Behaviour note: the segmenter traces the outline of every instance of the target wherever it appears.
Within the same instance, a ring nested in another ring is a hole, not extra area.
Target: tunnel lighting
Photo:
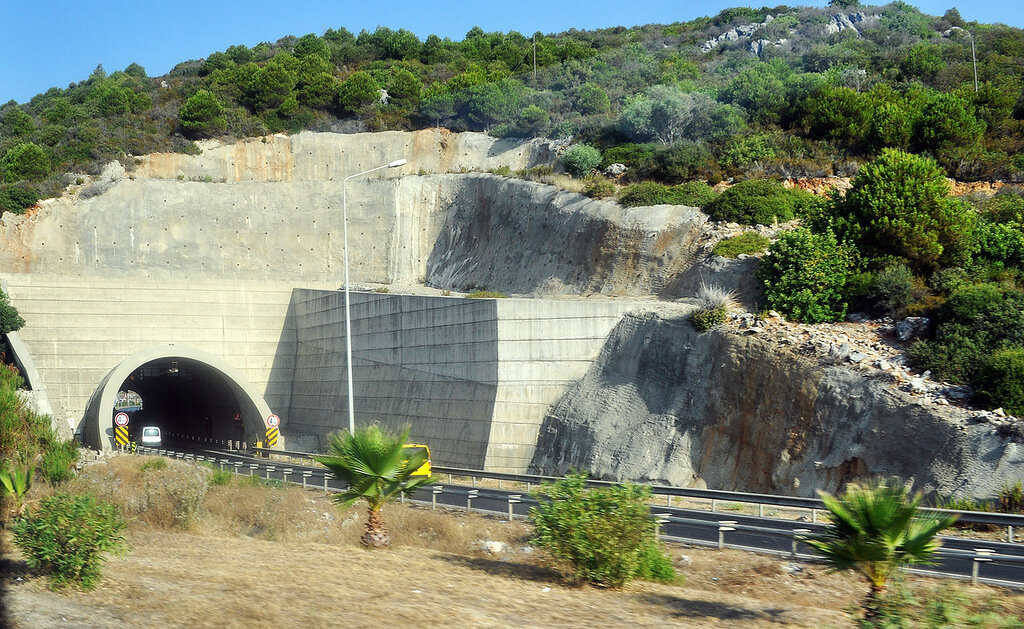
[[[343,182],[343,249],[345,276],[344,289],[345,301],[346,345],[347,367],[347,385],[349,424],[350,434],[354,434],[354,411],[352,363],[351,321],[350,308],[350,291],[347,224],[347,184],[349,180],[381,169],[398,167],[407,163],[407,159],[402,158],[377,167],[347,176]]]

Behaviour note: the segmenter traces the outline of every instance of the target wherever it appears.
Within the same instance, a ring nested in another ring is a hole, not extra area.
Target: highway
[[[650,510],[662,520],[661,532],[665,540],[717,548],[720,534],[725,547],[786,556],[793,556],[795,530],[801,529],[810,534],[820,533],[826,527],[823,523],[657,505]],[[974,539],[952,536],[941,536],[942,544],[937,565],[922,566],[919,572],[962,579],[971,578],[977,548],[993,550],[993,559],[978,564],[979,581],[1014,587],[1024,587],[1024,544]],[[334,493],[344,490],[344,484],[330,477],[320,465],[282,463],[236,451],[206,450],[189,446],[177,446],[166,450],[166,456],[207,461],[239,473],[300,484]],[[527,517],[531,507],[537,505],[537,500],[521,491],[438,483],[442,489],[438,494],[432,487],[420,488],[411,499],[422,504],[465,510],[469,497],[472,511],[508,515],[509,497],[518,495],[520,502],[511,504],[515,517]],[[818,559],[810,548],[798,541],[794,558],[804,562]]]

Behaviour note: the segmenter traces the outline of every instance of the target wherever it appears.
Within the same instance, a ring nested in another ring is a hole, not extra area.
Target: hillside
[[[1023,178],[1024,32],[1001,25],[965,24],[953,10],[936,19],[900,2],[880,7],[735,9],[693,22],[530,37],[473,30],[457,43],[383,28],[369,34],[334,31],[212,54],[153,79],[135,65],[0,110],[0,168],[4,170],[1,266],[7,272],[159,278],[322,280],[340,268],[335,230],[344,177],[401,156],[409,164],[347,189],[354,228],[353,278],[383,291],[464,291],[485,288],[518,295],[636,300],[666,318],[641,325],[629,318],[609,340],[599,361],[551,410],[534,465],[541,470],[608,464],[601,474],[635,478],[637,460],[653,478],[802,493],[880,471],[916,477],[923,488],[983,495],[1018,477],[1024,396],[1024,194],[1015,183]],[[868,358],[850,338],[805,336],[796,327],[848,320],[881,332],[861,342],[893,352]],[[637,422],[666,437],[632,461],[615,455],[620,436],[642,434]],[[773,442],[769,454],[715,451],[754,434]],[[717,358],[731,357],[720,371],[685,370],[689,355]],[[888,451],[893,434],[908,442],[924,432],[907,467],[904,450]],[[775,341],[760,343],[764,327],[784,321]],[[978,83],[975,90],[971,42],[978,50]]]
[[[303,130],[339,132],[418,129],[435,126],[487,132],[499,136],[572,138],[603,150],[603,163],[621,162],[630,167],[626,180],[653,179],[664,183],[754,176],[847,174],[886,146],[935,156],[950,175],[961,179],[1022,179],[1022,145],[1024,32],[1007,26],[965,23],[954,8],[941,17],[926,16],[905,2],[870,7],[731,9],[689,22],[553,34],[487,33],[475,27],[460,42],[431,36],[422,41],[408,31],[381,27],[371,33],[329,29],[322,35],[289,36],[250,48],[238,45],[178,64],[167,76],[149,77],[137,63],[109,74],[101,67],[83,81],[0,107],[0,208],[17,212],[39,198],[57,194],[81,172],[96,173],[107,160],[165,151],[195,152],[194,138],[240,138]],[[972,38],[977,47],[977,87],[972,66]]]

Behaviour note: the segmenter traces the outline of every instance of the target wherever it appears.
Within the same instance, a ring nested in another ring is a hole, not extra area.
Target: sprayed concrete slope
[[[206,147],[201,155],[160,154],[139,158],[133,173],[114,172],[79,193],[48,201],[27,216],[6,215],[0,223],[0,268],[6,272],[59,274],[65,276],[119,274],[148,277],[339,281],[343,278],[342,214],[344,177],[404,156],[409,164],[350,181],[346,186],[352,282],[402,285],[428,284],[442,288],[481,286],[512,293],[582,293],[677,296],[694,261],[693,250],[707,217],[694,208],[666,206],[626,209],[611,201],[597,201],[548,186],[486,174],[450,174],[473,167],[523,169],[555,159],[546,143],[498,140],[478,134],[451,134],[430,130],[413,133],[339,135],[306,133]]]
[[[531,470],[545,474],[560,474],[571,468],[588,469],[602,477],[746,491],[814,495],[817,489],[835,491],[852,479],[893,475],[912,480],[917,488],[946,494],[990,496],[1024,472],[1024,450],[1018,442],[1002,436],[990,425],[968,423],[968,410],[920,405],[910,396],[846,367],[826,368],[766,341],[720,330],[698,335],[685,319],[646,315],[627,315],[613,331],[595,364],[546,415]]]

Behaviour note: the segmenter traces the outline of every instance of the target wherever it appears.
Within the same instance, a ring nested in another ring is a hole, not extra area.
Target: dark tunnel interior
[[[135,439],[142,426],[159,426],[165,436],[177,434],[224,440],[243,440],[245,436],[239,401],[227,378],[218,371],[203,363],[183,358],[162,358],[144,364],[138,368],[121,384],[114,413],[125,411],[129,416],[129,434]]]

